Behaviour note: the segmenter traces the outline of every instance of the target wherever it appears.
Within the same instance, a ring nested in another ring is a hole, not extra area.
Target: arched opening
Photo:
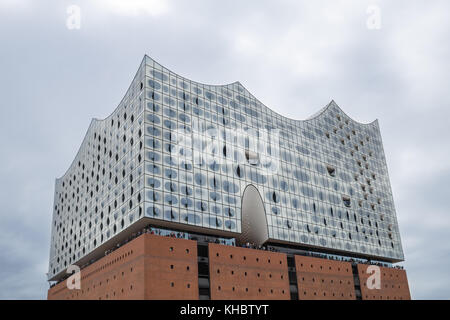
[[[248,185],[245,189],[242,198],[242,222],[241,233],[236,240],[241,244],[249,243],[257,245],[263,245],[268,239],[268,231],[267,220],[263,201],[257,188],[252,185]]]

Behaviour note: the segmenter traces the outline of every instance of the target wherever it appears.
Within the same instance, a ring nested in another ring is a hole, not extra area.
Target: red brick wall
[[[367,279],[371,275],[367,273],[367,268],[370,265],[361,264],[357,265],[360,282],[362,299],[365,300],[410,300],[411,298],[407,278],[406,271],[393,268],[380,267],[380,289],[369,289],[367,285]]]
[[[355,299],[355,293],[353,276],[351,264],[347,262],[343,262],[312,257],[300,256],[296,255],[295,258],[298,288],[298,296],[300,300],[331,300],[340,299],[351,300]]]
[[[68,290],[64,281],[49,289],[48,300],[75,299],[190,299],[195,300],[199,298],[198,281],[197,241],[146,234],[133,240],[87,267],[81,271],[81,290]],[[287,255],[279,253],[210,243],[208,247],[209,255],[210,289],[211,299],[290,299],[289,280],[287,261]],[[355,293],[351,263],[303,256],[295,256],[299,299],[355,299]],[[366,272],[368,265],[358,264],[357,268],[359,275],[362,299],[386,299],[397,300],[411,299],[405,270],[380,267],[381,289],[368,289],[366,281],[369,276]]]
[[[289,283],[287,263],[287,259],[285,254],[245,248],[215,244],[209,243],[209,250],[210,291],[212,300],[225,299],[290,299]]]
[[[64,281],[51,288],[48,292],[48,300],[78,299],[198,299],[197,252],[196,241],[145,234],[124,245],[110,254],[81,270],[81,290],[68,290]]]
[[[144,261],[143,257],[144,251],[144,237],[139,237],[85,268],[81,270],[81,290],[68,290],[64,281],[51,288],[48,292],[48,300],[77,299],[144,299],[144,288],[142,279],[144,271]]]
[[[197,241],[182,239],[164,237],[152,235],[146,235],[145,250],[145,266],[146,270],[145,275],[145,299],[167,299],[171,300],[178,299],[199,299],[198,281]]]

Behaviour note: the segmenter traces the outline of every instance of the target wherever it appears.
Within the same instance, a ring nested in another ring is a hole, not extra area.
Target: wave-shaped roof
[[[56,179],[57,182],[64,178],[77,161],[80,153],[86,143],[87,139],[91,132],[93,127],[96,123],[106,121],[113,117],[117,113],[125,98],[130,92],[134,83],[140,74],[144,69],[146,63],[150,62],[159,66],[162,70],[166,70],[166,72],[173,74],[185,81],[201,86],[212,88],[227,88],[231,86],[237,86],[246,93],[260,105],[268,110],[289,121],[300,122],[308,122],[318,118],[326,114],[331,107],[333,107],[337,109],[350,120],[359,126],[378,126],[378,119],[368,123],[363,123],[356,120],[349,116],[336,104],[334,100],[331,101],[317,112],[305,119],[293,119],[279,113],[268,107],[252,94],[241,82],[237,81],[227,84],[208,84],[192,80],[189,78],[182,76],[163,66],[147,55],[145,54],[137,71],[126,93],[118,105],[110,115],[103,119],[93,118],[88,128],[81,144],[74,159],[69,167],[61,177]]]

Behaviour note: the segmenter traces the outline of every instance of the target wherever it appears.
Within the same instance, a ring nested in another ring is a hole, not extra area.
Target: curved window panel
[[[302,131],[303,135],[304,136],[308,138],[308,139],[315,140],[316,138],[314,134],[308,131]]]
[[[155,207],[148,207],[146,211],[147,215],[147,216],[152,217],[161,217],[161,210],[159,208]]]
[[[147,179],[147,186],[151,187],[152,188],[158,188],[162,185],[161,184],[160,180],[150,177],[148,178]]]
[[[299,170],[295,170],[294,173],[294,177],[300,181],[304,182],[308,182],[310,181],[310,177],[309,176],[305,171]]]
[[[153,102],[148,102],[147,104],[147,108],[149,111],[158,112],[159,112],[160,108],[161,107],[157,104]]]
[[[156,70],[152,70],[151,73],[155,78],[165,82],[168,81],[168,77],[167,75],[162,73],[162,72]]]
[[[153,114],[147,114],[147,117],[146,118],[148,122],[156,124],[160,124],[160,119],[157,115]]]
[[[223,190],[226,192],[233,193],[237,193],[239,190],[239,186],[229,181],[224,181],[223,184]]]
[[[149,87],[154,88],[152,89],[160,90],[161,88],[161,84],[158,82],[154,80],[150,80],[152,79],[148,80]]]
[[[157,128],[152,126],[148,126],[147,129],[148,134],[152,135],[153,136],[160,136],[161,134],[161,130]]]

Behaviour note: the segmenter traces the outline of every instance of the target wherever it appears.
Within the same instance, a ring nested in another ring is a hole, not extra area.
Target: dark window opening
[[[342,196],[342,198],[343,202],[346,207],[350,207],[351,205],[351,201],[350,197],[344,196]]]
[[[248,150],[245,151],[246,160],[250,163],[248,164],[254,165],[258,165],[259,163],[259,154],[255,152]]]
[[[334,167],[328,166],[327,165],[327,170],[330,176],[335,177],[336,171]]]

